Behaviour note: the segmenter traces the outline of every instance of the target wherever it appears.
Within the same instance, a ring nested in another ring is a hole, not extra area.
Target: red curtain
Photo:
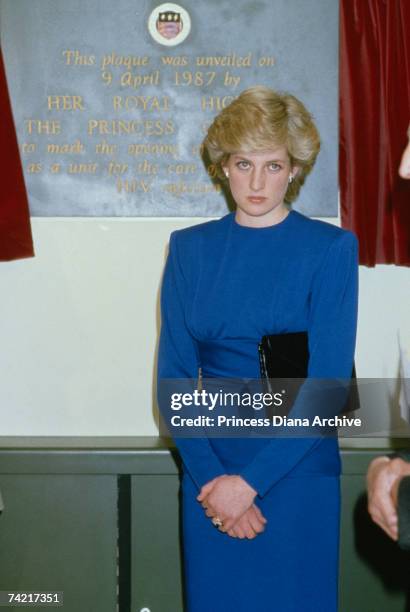
[[[0,140],[2,151],[1,162],[2,178],[1,183],[0,216],[0,261],[7,261],[26,257],[30,257],[34,255],[28,203],[13,120],[2,54],[0,50]]]
[[[360,263],[370,266],[380,263],[390,263],[410,266],[410,181],[399,178],[398,171],[401,155],[407,143],[407,130],[410,120],[410,0],[340,0],[340,136],[339,167],[342,226],[356,232],[360,245]]]

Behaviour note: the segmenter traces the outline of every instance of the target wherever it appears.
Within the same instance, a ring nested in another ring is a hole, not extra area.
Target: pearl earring
[[[225,174],[226,178],[229,178],[229,171],[227,170],[225,170]]]
[[[293,179],[294,179],[293,175],[289,175],[288,182],[289,184],[292,183]]]

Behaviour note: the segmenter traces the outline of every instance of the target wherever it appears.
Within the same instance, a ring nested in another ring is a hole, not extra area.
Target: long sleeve
[[[186,379],[189,386],[191,380],[198,380],[199,359],[196,343],[186,324],[184,306],[187,302],[188,296],[188,284],[178,254],[177,240],[178,232],[171,233],[169,252],[163,277],[161,295],[161,329],[158,360],[158,399],[160,410],[165,411],[165,407],[161,406],[163,399],[160,391],[161,381],[165,381],[169,384],[170,379]],[[212,448],[206,435],[202,436],[193,438],[175,437],[174,440],[187,470],[199,489],[208,481],[226,472]],[[181,391],[181,381],[177,385]]]
[[[320,267],[316,273],[312,283],[308,332],[310,354],[307,380],[299,393],[291,412],[291,416],[308,415],[310,407],[305,403],[312,400],[315,381],[310,379],[349,379],[352,371],[356,333],[358,290],[358,257],[357,240],[352,233],[343,230],[330,244]],[[321,437],[301,438],[278,437],[272,439],[241,472],[241,476],[263,497],[272,486],[297,466],[304,456],[321,442]]]

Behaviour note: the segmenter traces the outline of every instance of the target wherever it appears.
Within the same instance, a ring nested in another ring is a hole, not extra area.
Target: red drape
[[[26,257],[30,257],[34,255],[28,203],[13,120],[2,54],[0,48],[0,139],[2,155],[1,160],[1,172],[2,170],[0,209],[0,261],[7,261]]]
[[[407,128],[410,121],[410,0],[340,0],[340,136],[339,167],[342,225],[356,233],[360,244],[360,263],[370,266],[380,263],[393,263],[399,265],[410,265],[410,182],[400,178],[398,172],[401,155],[407,142]]]

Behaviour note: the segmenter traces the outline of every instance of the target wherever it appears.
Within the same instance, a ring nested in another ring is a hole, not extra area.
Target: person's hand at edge
[[[399,168],[399,175],[404,179],[410,179],[410,123],[407,131],[408,141],[407,145],[402,155],[402,156]]]
[[[367,474],[368,508],[369,513],[373,521],[382,528],[389,537],[397,542],[398,536],[397,497],[398,486],[402,477],[410,474],[410,463],[400,458],[391,459],[385,456],[374,459],[370,464]]]

